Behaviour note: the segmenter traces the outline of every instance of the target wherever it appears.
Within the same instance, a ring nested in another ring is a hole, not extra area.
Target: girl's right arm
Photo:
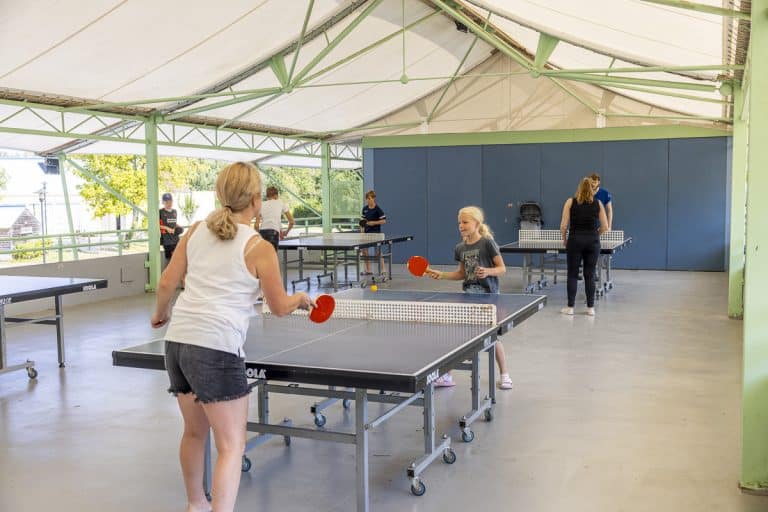
[[[448,272],[443,272],[430,269],[427,274],[434,279],[453,280],[464,280],[465,276],[465,271],[463,262],[460,262],[456,270]]]
[[[290,296],[284,290],[280,273],[277,255],[272,245],[266,242],[259,243],[259,237],[253,237],[246,247],[246,263],[250,272],[259,279],[263,294],[271,312],[277,316],[284,316],[299,308],[306,309],[316,306],[313,300],[304,292],[298,292]]]
[[[565,201],[561,218],[560,230],[562,239],[564,244],[568,243],[567,242],[567,234],[568,228],[570,221],[570,209],[572,201],[572,197]]]

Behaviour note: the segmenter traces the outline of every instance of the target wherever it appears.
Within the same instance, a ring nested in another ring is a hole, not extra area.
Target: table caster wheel
[[[343,399],[342,404],[343,408],[345,409],[349,409],[350,407],[350,403],[351,403],[349,399]]]
[[[323,427],[326,423],[327,420],[325,416],[321,414],[319,414],[315,416],[314,422],[317,427]]]
[[[475,436],[474,432],[470,430],[466,432],[462,432],[461,436],[463,441],[467,443],[468,443],[472,442]]]
[[[31,379],[35,379],[38,375],[38,371],[34,368],[32,367],[28,367],[27,370],[28,377]]]
[[[242,460],[241,471],[245,473],[246,472],[250,471],[250,470],[252,466],[252,462],[251,461],[247,456],[243,455]]]
[[[412,494],[416,496],[421,496],[425,494],[426,490],[425,484],[419,480],[418,484],[411,484],[411,485],[410,489]]]
[[[284,436],[284,442],[285,446],[290,446],[291,444],[291,437],[289,436]]]
[[[443,459],[446,464],[453,464],[456,460],[456,456],[455,452],[451,449],[448,449],[444,451],[443,455]]]
[[[486,409],[484,413],[485,420],[489,422],[493,420],[493,411],[490,409]]]
[[[206,492],[205,495],[205,497],[208,502],[212,502],[212,496],[210,492]]]

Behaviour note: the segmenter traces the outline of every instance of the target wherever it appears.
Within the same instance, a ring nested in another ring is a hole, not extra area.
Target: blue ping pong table
[[[562,241],[562,236],[559,230],[519,230],[518,241],[500,246],[500,253],[505,254],[519,254],[523,256],[522,272],[523,280],[523,291],[530,293],[540,290],[548,285],[547,275],[551,275],[553,279],[553,284],[557,284],[558,274],[567,277],[566,261],[559,256],[566,253],[566,249]],[[613,289],[614,285],[611,277],[612,263],[613,256],[633,242],[631,237],[625,237],[624,231],[616,230],[603,233],[600,237],[601,248],[596,267],[596,291],[595,298],[598,299]],[[538,265],[534,265],[533,259],[535,255],[539,257]],[[534,274],[540,275],[534,282]]]
[[[356,288],[336,293],[336,309],[332,318],[324,324],[311,324],[303,312],[277,319],[268,313],[251,321],[245,347],[247,376],[254,380],[257,396],[258,420],[248,422],[248,430],[259,433],[247,441],[246,452],[275,436],[282,436],[286,446],[295,437],[354,444],[356,448],[356,511],[369,511],[369,431],[409,406],[421,407],[423,411],[424,454],[406,467],[413,494],[420,496],[427,491],[421,475],[437,457],[449,464],[455,463],[456,456],[448,436],[437,437],[435,424],[434,383],[438,376],[451,369],[469,370],[471,374],[471,408],[459,421],[463,441],[473,441],[472,422],[481,418],[491,421],[495,392],[495,345],[497,338],[540,310],[547,297],[522,294],[466,294],[384,290],[377,292]],[[277,424],[270,422],[268,404],[269,393],[310,396],[355,403],[355,432],[345,432],[295,426],[288,418]],[[113,365],[160,370],[164,368],[164,341],[158,340],[113,352]],[[488,358],[488,394],[483,398],[480,377],[480,361],[486,354]],[[371,402],[392,404],[392,408],[377,418],[369,418],[367,405]],[[210,440],[209,436],[204,487],[210,489]],[[251,462],[244,454],[243,471],[250,469]]]
[[[6,357],[7,323],[21,324],[26,323],[34,323],[56,326],[59,368],[65,366],[65,348],[63,334],[63,316],[62,295],[107,288],[107,280],[103,279],[60,277],[18,276],[2,275],[0,278],[0,374],[25,369],[30,379],[37,377],[38,373],[34,367],[35,363],[32,359],[19,364],[8,366]],[[55,315],[33,318],[22,318],[6,316],[5,307],[14,303],[54,297]]]
[[[309,278],[305,278],[304,273],[306,266],[305,252],[315,251],[321,254],[323,272],[317,276],[319,286],[321,278],[326,277],[330,279],[334,290],[338,290],[337,272],[339,267],[343,267],[344,275],[344,285],[358,282],[361,269],[361,261],[374,259],[379,267],[378,275],[385,280],[392,276],[392,253],[394,244],[412,240],[414,236],[408,235],[389,235],[382,233],[330,233],[324,234],[305,236],[281,240],[279,244],[279,249],[282,253],[281,265],[284,287],[288,290],[288,263],[297,263],[298,279],[291,281],[294,287],[297,282],[305,281],[309,287]],[[361,254],[361,251],[369,248],[377,248],[377,255],[373,257]],[[354,279],[350,279],[349,274],[350,265],[355,269]],[[297,258],[289,261],[289,252],[297,252]],[[382,259],[387,261],[387,271],[380,267]]]

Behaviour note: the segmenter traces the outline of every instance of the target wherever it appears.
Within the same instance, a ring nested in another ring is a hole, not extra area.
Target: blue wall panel
[[[667,269],[674,270],[722,271],[725,267],[726,195],[726,159],[727,139],[722,138],[678,139],[670,140],[669,165],[668,250]]]
[[[481,146],[465,146],[463,147],[447,147],[429,148],[427,154],[427,194],[428,200],[427,221],[429,233],[427,257],[432,264],[454,264],[453,249],[459,241],[457,214],[461,207],[469,205],[482,205],[482,181],[481,177],[482,161]]]
[[[603,173],[603,142],[582,143],[542,144],[541,173],[542,206],[544,215],[544,229],[559,229],[563,206],[566,200],[574,195],[581,178],[594,172]]]
[[[613,194],[614,212],[613,229],[620,229],[633,238],[633,244],[615,257],[614,264],[617,268],[650,269],[664,270],[667,264],[667,191],[668,167],[668,140],[643,140],[610,142],[605,144],[605,160],[602,185]]]
[[[482,147],[482,206],[486,215],[486,222],[494,232],[496,240],[500,245],[518,240],[519,218],[519,204],[524,201],[540,202],[541,194],[540,166],[541,158],[541,147],[538,143],[524,145],[490,145]],[[522,265],[522,257],[506,255],[505,260],[508,265],[518,266]]]
[[[393,263],[404,263],[410,255],[418,254],[423,255],[427,254],[428,241],[427,218],[427,148],[397,148],[395,149],[379,150],[375,151],[375,169],[374,184],[378,202],[387,216],[387,222],[383,227],[384,233],[397,234],[409,234],[415,236],[413,241],[395,245]]]

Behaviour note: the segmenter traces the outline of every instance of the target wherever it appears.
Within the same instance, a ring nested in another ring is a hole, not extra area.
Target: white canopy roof
[[[498,73],[504,67],[507,86],[525,91],[551,91],[555,78],[576,94],[575,117],[635,113],[659,117],[659,122],[726,122],[731,110],[717,88],[735,75],[728,65],[738,64],[734,18],[658,4],[656,0],[461,0],[459,13],[495,29],[478,37],[452,12],[450,2],[419,0],[227,0],[223,2],[126,0],[0,1],[0,146],[45,154],[56,151],[115,152],[142,152],[143,128],[118,141],[106,127],[125,127],[159,111],[166,119],[233,129],[339,140],[368,133],[395,133],[375,124],[405,110],[417,113],[404,120],[410,124],[428,122],[430,131],[441,131],[438,116],[443,88],[453,91],[468,84],[473,73]],[[229,145],[238,137],[229,134],[225,145],[203,140],[196,148],[161,139],[160,154],[184,154],[225,159],[278,157]],[[532,70],[508,58],[508,46],[533,63],[540,50],[540,33],[559,40],[545,63]],[[623,101],[619,111],[600,102],[608,90],[635,101]],[[657,67],[653,72],[592,73],[590,69]],[[476,123],[455,121],[443,126],[452,132],[477,131]],[[87,145],[78,143],[78,135],[98,133],[105,139]],[[721,0],[696,0],[699,5],[722,8]],[[569,70],[578,75],[558,78],[553,73]],[[61,111],[61,107],[86,107],[91,111]],[[30,103],[55,106],[51,109],[29,108]],[[620,115],[606,125],[622,125]],[[525,129],[509,124],[494,129]]]

